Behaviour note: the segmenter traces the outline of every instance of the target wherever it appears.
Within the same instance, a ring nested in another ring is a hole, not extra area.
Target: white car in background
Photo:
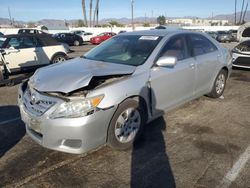
[[[25,34],[19,34],[17,35],[6,35],[1,37],[0,44],[0,49],[4,50],[5,53],[4,57],[8,68],[11,72],[16,72],[32,70],[36,69],[43,66],[63,61],[67,59],[67,50],[62,44],[58,42],[49,35]]]
[[[81,30],[75,30],[77,31],[72,31],[72,33],[76,34],[82,37],[83,41],[85,42],[89,42],[90,41],[90,37],[91,39],[94,35],[94,34],[90,32],[86,32]]]

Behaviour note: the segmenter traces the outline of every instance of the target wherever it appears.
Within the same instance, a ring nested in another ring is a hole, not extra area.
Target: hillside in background
[[[48,25],[56,27],[57,26],[64,26],[66,21],[69,25],[73,26],[77,25],[77,21],[79,20],[67,20],[49,19],[44,19],[34,22],[39,25]],[[129,24],[131,23],[131,19],[129,18],[104,18],[106,19],[101,19],[99,22],[99,24],[106,24],[112,20],[116,21],[123,24]],[[213,19],[217,20],[228,20],[232,23],[234,23],[235,15],[233,14],[224,14],[220,15],[217,15],[213,17]],[[146,23],[144,22],[152,23],[156,23],[156,17],[136,17],[138,18],[134,18],[134,22],[137,23]],[[0,18],[0,25],[10,25],[10,20],[7,18]],[[250,22],[250,11],[247,11],[246,13],[245,20],[246,22]],[[23,26],[29,22],[19,21],[15,21],[15,23],[19,25],[23,25]],[[240,16],[240,12],[238,12],[237,15],[237,20],[239,20]],[[196,18],[191,16],[187,16],[185,17],[181,17],[184,18]],[[169,19],[173,19],[177,17],[170,17],[172,18],[167,18]],[[207,19],[211,19],[211,16],[210,18]]]

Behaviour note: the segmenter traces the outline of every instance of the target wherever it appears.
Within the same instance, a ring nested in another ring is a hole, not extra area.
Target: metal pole
[[[132,21],[131,19],[132,25],[132,29],[134,32],[135,27],[134,26],[134,0],[131,0],[131,11]]]
[[[235,25],[237,25],[237,0],[235,0]]]

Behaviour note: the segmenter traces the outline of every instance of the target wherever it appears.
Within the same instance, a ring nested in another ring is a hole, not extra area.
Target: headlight
[[[102,100],[104,97],[104,95],[100,95],[98,96],[81,100],[74,100],[67,102],[62,103],[51,115],[50,118],[54,119],[59,118],[75,118],[82,117],[88,115],[89,112],[91,112],[96,109],[96,108]]]

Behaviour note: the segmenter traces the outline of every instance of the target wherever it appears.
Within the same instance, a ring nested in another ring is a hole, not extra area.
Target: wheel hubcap
[[[225,85],[225,78],[224,74],[220,74],[217,79],[216,82],[216,92],[217,94],[221,94],[223,92]]]
[[[63,57],[59,57],[55,58],[53,63],[57,63],[60,62],[65,61],[65,58]]]
[[[115,127],[115,135],[118,141],[122,143],[127,143],[133,140],[135,137],[140,127],[141,123],[141,118],[140,114],[138,110],[134,108],[130,108],[121,113],[116,122]]]

